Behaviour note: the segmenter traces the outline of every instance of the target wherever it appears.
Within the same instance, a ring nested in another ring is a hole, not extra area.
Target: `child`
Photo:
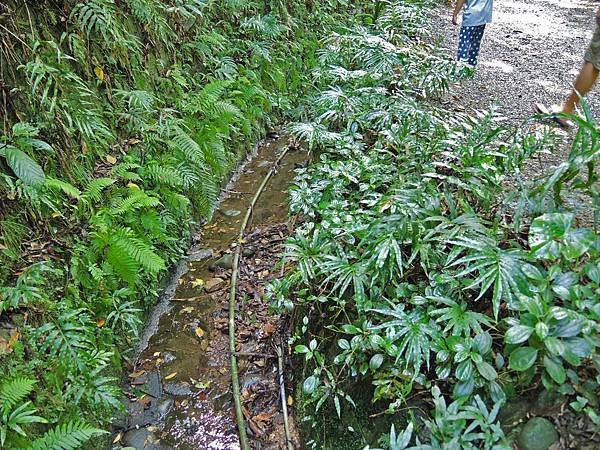
[[[458,60],[465,62],[474,67],[477,65],[479,52],[486,24],[492,23],[493,0],[457,0],[452,21],[454,25],[458,25],[458,16],[464,5],[463,21],[460,32],[458,54]]]

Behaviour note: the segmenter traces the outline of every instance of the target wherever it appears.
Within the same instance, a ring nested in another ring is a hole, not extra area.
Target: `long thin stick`
[[[294,450],[294,447],[292,443],[291,435],[289,425],[289,419],[287,405],[287,399],[285,387],[285,382],[283,368],[283,358],[282,349],[278,346],[276,349],[278,360],[279,380],[283,415],[287,446],[288,450]]]
[[[263,180],[252,200],[249,206],[244,219],[240,227],[237,245],[235,251],[232,270],[230,295],[229,302],[229,344],[231,355],[231,374],[233,395],[241,450],[250,450],[247,434],[241,399],[241,394],[236,353],[235,320],[235,313],[237,290],[237,283],[242,245],[245,231],[257,202],[268,182],[275,172],[276,168],[287,153],[289,149],[289,147],[284,150]]]

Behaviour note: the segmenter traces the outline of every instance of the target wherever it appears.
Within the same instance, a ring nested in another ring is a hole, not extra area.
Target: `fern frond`
[[[118,249],[118,253],[121,254],[125,253],[138,264],[144,268],[150,273],[155,274],[165,269],[166,265],[164,260],[154,252],[152,245],[139,238],[131,236],[133,233],[128,230],[125,232],[119,232],[111,244],[111,249]]]
[[[32,392],[36,382],[38,381],[23,377],[18,377],[4,382],[0,388],[0,402],[3,410],[10,410],[15,405],[27,397]]]
[[[183,185],[183,181],[182,176],[176,168],[169,166],[163,166],[156,164],[149,164],[144,170],[147,176],[153,181],[157,184],[161,185],[166,185],[174,187],[181,186]]]
[[[115,215],[119,215],[134,211],[143,208],[152,208],[160,205],[159,199],[148,195],[140,189],[131,189],[128,197],[116,199],[113,203],[113,209],[112,213]]]
[[[108,263],[113,269],[116,275],[120,277],[131,285],[135,285],[139,278],[138,274],[140,266],[131,255],[128,248],[123,245],[111,245],[106,254],[106,259]]]
[[[55,428],[46,432],[46,434],[32,443],[28,450],[75,450],[81,448],[83,444],[90,440],[93,437],[107,433],[106,431],[95,428],[80,420],[59,425]]]
[[[191,136],[180,127],[175,126],[171,137],[171,141],[174,147],[183,153],[188,161],[196,164],[200,164],[204,163],[204,155],[200,146]]]
[[[101,197],[102,191],[116,182],[117,181],[111,178],[104,177],[102,178],[94,179],[87,185],[86,190],[83,196],[85,198],[95,202],[100,201]]]
[[[75,199],[79,199],[81,195],[81,191],[77,188],[69,183],[64,181],[52,178],[46,178],[45,186],[49,188],[54,190],[61,191],[70,197]]]
[[[84,362],[80,357],[80,352],[86,352],[94,346],[90,336],[94,336],[87,327],[91,322],[90,317],[84,309],[78,309],[76,310],[70,310],[60,315],[55,321],[45,324],[36,331],[36,334],[44,337],[40,350],[48,353],[52,356],[58,359],[66,359],[70,361],[78,367],[83,367]]]

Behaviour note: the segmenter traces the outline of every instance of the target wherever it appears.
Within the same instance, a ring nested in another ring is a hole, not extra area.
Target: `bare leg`
[[[576,107],[579,103],[579,95],[584,96],[590,91],[596,82],[600,73],[600,72],[591,62],[586,62],[582,68],[575,82],[574,89],[567,100],[564,104],[561,112],[569,114],[573,113]]]

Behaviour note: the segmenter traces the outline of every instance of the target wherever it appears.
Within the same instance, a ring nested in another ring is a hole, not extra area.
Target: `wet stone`
[[[199,261],[210,258],[213,256],[213,250],[211,249],[202,249],[192,252],[188,255],[187,260],[192,262]]]
[[[145,408],[138,403],[135,407],[131,407],[130,410],[132,414],[129,421],[129,427],[144,427],[161,423],[174,405],[174,400],[170,398],[157,399],[159,400],[154,399],[150,402],[147,408]]]
[[[164,391],[168,394],[174,396],[188,396],[193,393],[191,389],[189,384],[184,382],[169,382],[164,387]]]
[[[158,372],[153,372],[147,375],[147,381],[142,390],[147,394],[155,398],[160,398],[163,394],[162,385],[160,375]]]
[[[233,266],[233,255],[231,254],[226,254],[216,261],[212,268],[221,268],[227,270],[231,270]]]
[[[155,435],[145,428],[129,430],[123,437],[124,444],[137,450],[145,449],[146,450],[169,450],[169,447],[161,443]]]
[[[247,374],[243,376],[242,375],[240,382],[242,388],[247,389],[248,389],[262,382],[263,381],[263,377],[259,374]]]
[[[117,411],[113,419],[112,423],[114,428],[117,429],[125,429],[127,426],[128,422],[128,418],[123,412]]]
[[[552,445],[558,441],[558,435],[554,426],[548,419],[540,417],[536,417],[529,420],[522,430],[517,440],[520,450],[548,450]]]
[[[228,217],[236,217],[240,215],[242,211],[233,209],[229,209],[227,210],[221,210],[222,214],[223,214]]]
[[[246,248],[246,247],[242,249],[242,254],[243,256],[248,258],[254,256],[255,252],[256,253],[255,249],[251,248]]]
[[[211,293],[216,291],[220,289],[224,286],[225,282],[226,281],[220,278],[216,277],[210,279],[206,281],[205,285],[205,289],[207,293]]]
[[[156,410],[158,414],[161,419],[165,417],[170,411],[174,404],[174,400],[169,398],[165,398],[167,399],[162,399],[158,401],[156,406]]]

